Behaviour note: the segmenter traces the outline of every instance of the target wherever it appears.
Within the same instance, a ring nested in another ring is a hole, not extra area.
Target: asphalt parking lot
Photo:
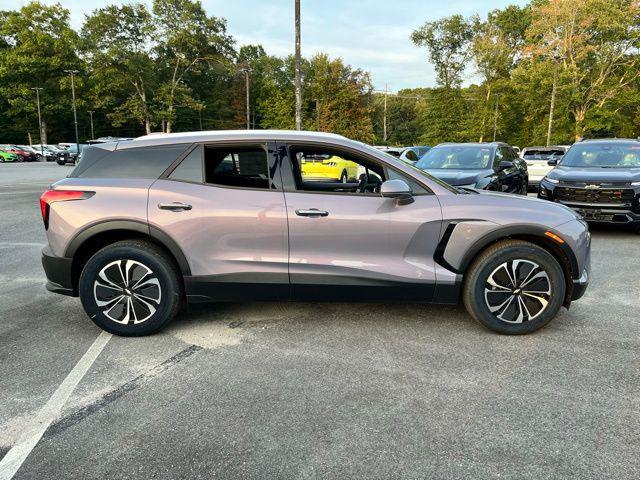
[[[593,279],[586,296],[539,333],[518,337],[498,336],[473,323],[462,308],[408,304],[335,304],[268,303],[222,304],[187,309],[166,331],[150,337],[129,339],[111,336],[65,404],[15,475],[16,479],[104,478],[549,478],[640,479],[640,284],[639,280],[640,236],[625,230],[599,228],[593,232]],[[79,300],[47,293],[39,253],[46,240],[37,203],[46,184],[65,175],[72,168],[41,164],[0,164],[0,279],[4,291],[0,305],[0,458],[10,449],[101,333],[84,314]]]

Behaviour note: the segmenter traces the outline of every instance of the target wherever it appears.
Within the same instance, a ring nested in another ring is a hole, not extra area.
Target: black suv
[[[559,163],[555,160],[550,160],[549,165],[557,165],[541,182],[538,197],[567,205],[577,211],[589,222],[632,224],[640,229],[640,141],[631,139],[616,139],[614,140],[585,140],[572,146]]]
[[[514,149],[510,146],[501,142],[490,143],[443,143],[429,150],[414,166],[423,170],[455,187],[504,192],[526,195],[528,187],[528,175],[526,162],[518,157]]]

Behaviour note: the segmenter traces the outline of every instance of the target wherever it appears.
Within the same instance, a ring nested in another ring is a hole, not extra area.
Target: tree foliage
[[[500,139],[520,146],[545,143],[554,69],[558,75],[552,143],[570,143],[581,137],[640,136],[640,8],[638,0],[532,0],[529,4],[494,10],[483,17],[455,15],[427,21],[407,39],[423,50],[435,69],[435,88],[418,85],[388,96],[385,109],[384,95],[374,91],[369,73],[323,53],[302,60],[303,128],[342,134],[365,142],[382,143],[386,115],[387,144],[395,145]],[[224,19],[206,12],[199,0],[154,0],[148,3],[107,4],[88,14],[78,32],[70,26],[69,11],[58,4],[33,2],[0,14],[0,142],[22,143],[39,141],[35,86],[40,89],[43,124],[51,142],[73,140],[70,80],[65,70],[78,70],[76,88],[81,140],[89,137],[89,111],[93,112],[96,136],[107,135],[134,136],[155,131],[246,128],[247,74],[249,93],[249,120],[251,128],[295,128],[294,58],[269,55],[259,44],[237,47]]]

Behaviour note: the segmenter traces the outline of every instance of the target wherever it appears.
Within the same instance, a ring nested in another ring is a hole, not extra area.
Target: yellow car
[[[301,164],[302,178],[306,181],[338,181],[345,183],[352,181],[356,181],[358,176],[358,164],[337,156],[319,155],[305,156],[301,158]]]

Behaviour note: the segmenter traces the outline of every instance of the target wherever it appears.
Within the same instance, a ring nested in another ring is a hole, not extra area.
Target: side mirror
[[[558,159],[551,159],[547,161],[547,164],[550,166],[556,166],[558,163]]]
[[[501,171],[512,168],[514,167],[514,163],[510,161],[504,160],[503,160],[499,163],[498,170],[499,171]]]
[[[403,179],[393,179],[385,181],[381,184],[380,191],[382,197],[397,199],[400,205],[410,204],[414,201],[413,198],[412,191],[408,184]]]

